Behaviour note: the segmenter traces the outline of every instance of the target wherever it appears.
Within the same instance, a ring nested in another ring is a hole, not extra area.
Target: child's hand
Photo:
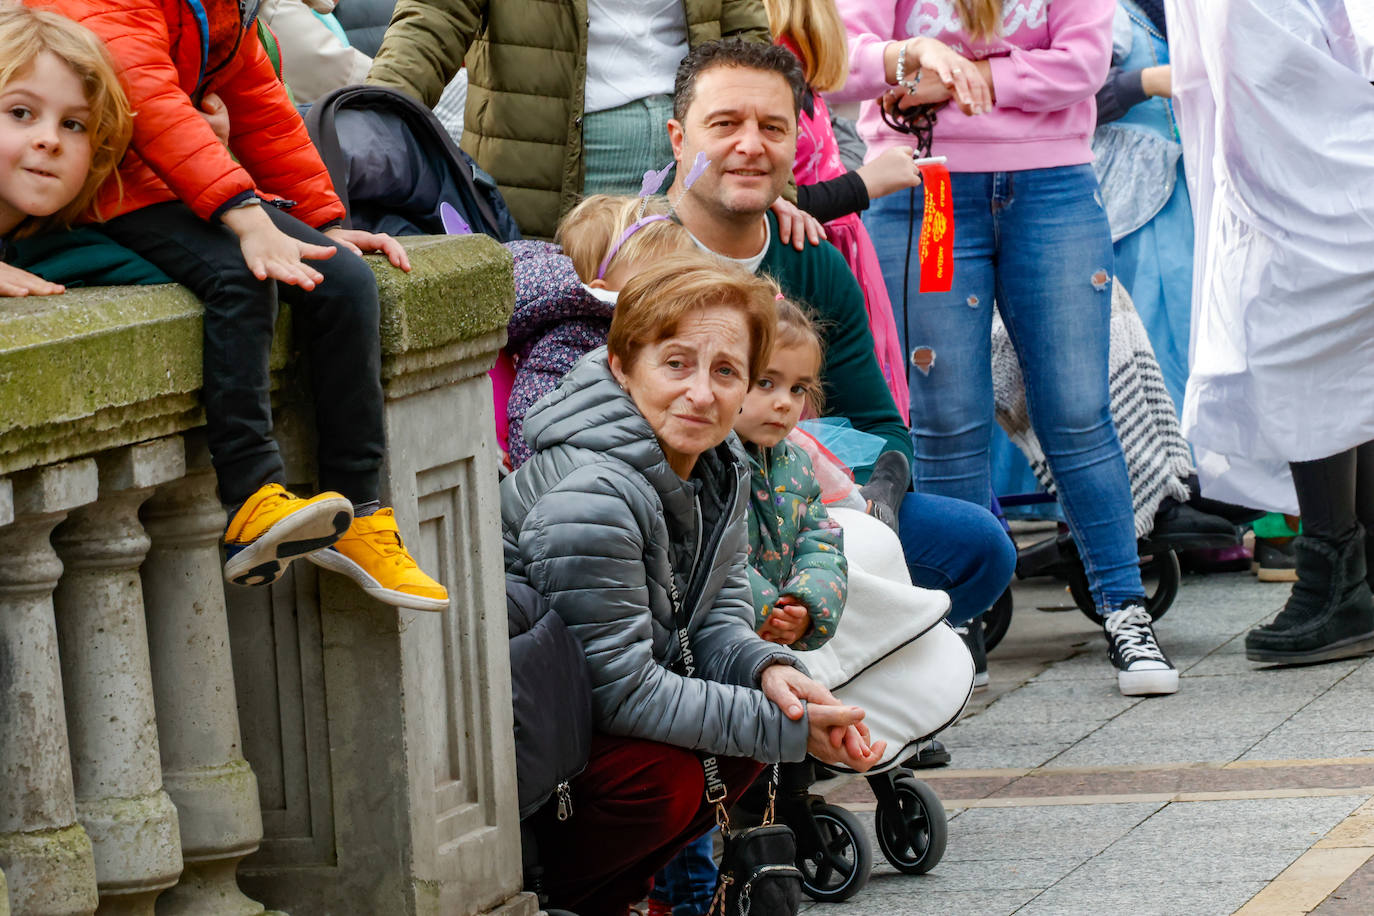
[[[259,205],[226,210],[221,221],[238,236],[245,263],[258,280],[274,279],[312,291],[324,279],[322,274],[305,264],[303,259],[328,259],[338,250],[332,246],[317,246],[300,241],[280,231]]]
[[[51,295],[63,293],[66,288],[59,284],[52,283],[22,269],[0,262],[0,296],[9,297],[21,297],[31,295]]]
[[[899,146],[887,150],[860,168],[857,173],[867,189],[870,199],[875,199],[897,191],[920,185],[921,177],[919,167],[914,164],[914,149],[909,146]]]
[[[803,637],[810,628],[810,617],[807,607],[789,596],[784,596],[774,607],[773,613],[760,629],[759,634],[763,639],[785,645],[791,645]]]
[[[820,241],[829,237],[823,225],[813,216],[780,196],[770,206],[778,221],[778,237],[781,244],[791,244],[799,251],[804,249],[808,241],[812,245],[819,245]]]
[[[371,233],[359,230],[353,230],[337,227],[326,231],[326,235],[356,254],[361,255],[366,252],[378,252],[386,255],[392,265],[407,272],[411,269],[409,260],[403,248],[396,239],[384,233]]]
[[[201,101],[200,112],[214,132],[221,144],[228,148],[230,135],[230,122],[227,108],[221,98],[213,92],[207,92]]]

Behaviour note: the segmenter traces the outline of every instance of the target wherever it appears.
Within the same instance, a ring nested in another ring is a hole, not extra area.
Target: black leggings
[[[384,442],[380,372],[379,305],[374,275],[362,259],[342,247],[329,259],[308,262],[325,277],[311,292],[289,284],[257,280],[245,265],[237,237],[225,226],[204,221],[181,202],[167,202],[140,209],[98,226],[110,238],[146,258],[204,302],[203,391],[209,444],[223,503],[235,507],[265,483],[285,483],[279,448],[271,436],[269,353],[280,299],[292,307],[296,348],[308,355],[308,382],[315,402],[320,488],[339,491],[356,504],[377,499]],[[291,237],[318,245],[334,244],[328,237],[272,206],[263,207],[279,228]]]
[[[1291,463],[1290,467],[1294,481],[1301,515],[1304,534],[1334,541],[1344,540],[1352,533],[1357,522],[1374,533],[1374,441],[1329,457],[1312,461]]]

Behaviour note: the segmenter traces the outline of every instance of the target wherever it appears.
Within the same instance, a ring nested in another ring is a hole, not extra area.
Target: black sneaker
[[[1178,672],[1159,647],[1152,629],[1152,620],[1142,603],[1130,602],[1106,616],[1103,625],[1109,648],[1109,659],[1118,670],[1119,690],[1125,696],[1137,696],[1173,694],[1178,691]]]
[[[984,640],[984,626],[981,618],[976,618],[968,623],[954,628],[955,632],[961,637],[973,658],[975,669],[973,688],[975,692],[987,689],[990,680],[988,672],[988,666]]]
[[[1257,573],[1260,582],[1296,582],[1298,579],[1295,550],[1292,539],[1275,540],[1271,539],[1256,539],[1253,551],[1252,571]]]

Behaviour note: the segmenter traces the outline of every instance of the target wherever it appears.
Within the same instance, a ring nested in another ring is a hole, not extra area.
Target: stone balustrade
[[[225,586],[219,542],[225,522],[200,428],[200,306],[180,287],[74,290],[60,296],[0,302],[0,915],[137,914],[204,916],[535,913],[521,882],[491,394],[486,374],[502,341],[513,297],[509,258],[499,244],[482,238],[406,240],[414,271],[407,276],[374,259],[382,301],[382,342],[388,448],[383,489],[412,551],[450,589],[451,607],[441,614],[401,611],[373,602],[348,581],[299,561],[270,589]],[[272,356],[277,429],[292,488],[313,489],[310,399],[298,383],[289,316],[283,313]]]

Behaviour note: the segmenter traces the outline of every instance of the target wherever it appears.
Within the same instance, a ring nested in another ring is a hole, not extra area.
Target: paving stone
[[[1270,668],[1244,658],[1244,631],[1236,634],[1207,657],[1184,669],[1184,673],[1191,676],[1209,676],[1254,673],[1270,673],[1280,670],[1298,671],[1304,669],[1280,669]],[[1340,661],[1321,666],[1323,676],[1326,671],[1334,673],[1348,672],[1358,665],[1358,661]],[[1166,646],[1166,651],[1172,647]]]
[[[1374,901],[1374,858],[1371,858],[1312,911],[1313,916],[1367,916]]]
[[[1058,681],[1084,680],[1098,682],[1111,686],[1115,686],[1115,673],[1106,657],[1105,643],[1099,633],[1079,643],[1073,656],[1056,662],[1034,679],[1031,683],[1046,683]],[[990,671],[995,671],[995,657],[990,657]]]
[[[1128,803],[1114,805],[987,808],[969,809],[950,825],[950,836],[945,858],[952,861],[1077,857],[1082,862],[1108,847],[1158,810],[1163,805],[1151,803]]]
[[[1296,712],[1285,720],[1284,726],[1304,731],[1325,732],[1357,730],[1374,724],[1374,711],[1368,703],[1374,691],[1366,690],[1363,697],[1357,699],[1351,696],[1351,691],[1344,691],[1340,697],[1330,699],[1334,689]]]
[[[1092,771],[1072,769],[1042,768],[1020,777],[988,777],[943,781],[934,784],[942,794],[962,798],[1021,798],[1152,793],[1240,792],[1291,788],[1295,786],[1341,788],[1374,786],[1374,763],[1338,766],[1328,765],[1281,767],[1251,767],[1231,769],[1209,766],[1198,766]]]
[[[1140,703],[1140,698],[1122,697],[1113,676],[1088,682],[1077,680],[1058,681],[1037,679],[1001,698],[984,711],[964,721],[1025,722],[1080,722],[1086,719],[1108,720]]]
[[[1045,744],[1035,743],[1022,744],[1002,743],[985,743],[982,738],[975,746],[963,746],[953,741],[953,733],[941,734],[941,738],[952,751],[952,765],[964,769],[1009,768],[1031,768],[1043,765],[1055,759],[1071,746],[1071,742]],[[946,734],[952,739],[946,741]]]
[[[990,659],[995,690],[980,695],[983,708],[943,734],[958,769],[1032,769],[1032,774],[943,777],[937,771],[922,775],[943,799],[1000,797],[1013,805],[949,810],[949,842],[945,859],[926,877],[901,876],[878,857],[869,887],[851,902],[807,910],[815,916],[914,914],[1001,916],[1092,916],[1119,911],[1170,916],[1233,913],[1367,799],[1354,795],[1147,803],[1029,804],[1036,797],[1363,787],[1374,784],[1374,764],[1222,768],[1211,766],[1149,768],[1166,764],[1374,757],[1374,658],[1292,669],[1263,669],[1244,659],[1243,633],[1274,614],[1288,591],[1239,574],[1189,578],[1159,629],[1162,643],[1183,670],[1181,693],[1169,698],[1121,698],[1098,631],[1079,612],[1041,613],[1035,603],[1065,602],[1063,588],[1055,583],[1018,583],[1012,631]],[[1374,875],[1360,873],[1324,904],[1319,916],[1374,913]],[[870,799],[862,780],[844,788],[847,797]],[[999,656],[1005,659],[1006,678],[998,684]],[[871,836],[873,815],[860,814]],[[1065,772],[1070,768],[1107,768],[1094,772]]]
[[[1136,828],[1128,842],[1158,843],[1174,836],[1208,835],[1208,840],[1193,849],[1244,848],[1255,838],[1274,846],[1306,849],[1367,800],[1359,796],[1240,799],[1198,802],[1180,802],[1169,804]]]
[[[1156,880],[1137,883],[1116,882],[1105,884],[1086,878],[1076,883],[1072,875],[1015,911],[1018,916],[1099,916],[1103,914],[1123,912],[1138,916],[1228,916],[1264,887],[1263,882],[1206,884]],[[1141,862],[1134,868],[1137,875],[1148,876],[1152,872],[1147,862]]]
[[[1223,852],[1209,842],[1220,839],[1215,832],[1187,835],[1187,847],[1136,843],[1115,845],[1079,868],[1073,875],[1074,879],[1085,878],[1108,884],[1131,879],[1146,861],[1153,872],[1170,875],[1170,880],[1193,884],[1233,884],[1271,881],[1304,852],[1302,848],[1274,847],[1256,838],[1249,839],[1241,852]]]
[[[959,860],[946,858],[929,874],[942,882],[938,889],[1001,890],[1028,888],[1041,889],[1051,886],[1083,864],[1079,857],[1039,857]],[[944,887],[946,882],[954,884],[953,888]]]
[[[1094,734],[1055,757],[1053,761],[1055,766],[1138,766],[1171,763],[1206,762],[1228,762],[1236,759],[1251,747],[1255,740],[1250,737],[1233,737],[1202,739],[1160,739],[1137,732],[1139,739],[1124,743],[1114,738],[1102,738]]]
[[[875,876],[859,895],[844,903],[807,903],[800,912],[816,916],[991,916],[1013,913],[1039,893],[1039,889],[1011,889],[999,891],[975,890],[936,891],[924,885],[924,879],[893,874],[889,876]]]
[[[1000,743],[1005,745],[1032,744],[1053,744],[1068,746],[1084,738],[1109,723],[1104,720],[1045,722],[1025,720],[1013,723],[1003,720],[983,720],[981,716],[960,723],[939,737],[947,747],[977,747],[985,744]],[[963,767],[968,766],[961,761],[952,761],[952,765]]]
[[[1323,759],[1361,757],[1374,757],[1374,730],[1340,731],[1311,731],[1302,723],[1290,725],[1286,724],[1253,745],[1239,759],[1248,760]]]

